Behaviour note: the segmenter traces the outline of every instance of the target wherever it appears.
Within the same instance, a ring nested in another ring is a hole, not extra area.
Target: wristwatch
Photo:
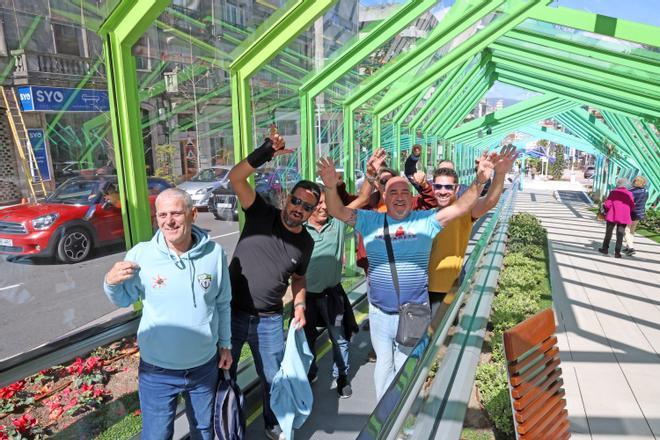
[[[299,302],[294,304],[294,309],[298,307],[302,307],[304,312],[305,310],[306,312],[306,303],[304,302]]]

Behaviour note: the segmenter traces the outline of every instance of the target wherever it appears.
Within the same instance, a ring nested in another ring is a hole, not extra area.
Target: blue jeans
[[[370,336],[372,345],[377,356],[374,374],[374,378],[377,401],[381,398],[393,380],[397,372],[402,366],[414,347],[406,347],[401,345],[396,342],[396,337],[399,317],[397,313],[391,314],[386,313],[369,303]]]
[[[234,360],[230,371],[232,378],[236,378],[238,362],[243,345],[247,342],[251,350],[257,373],[260,378],[263,391],[263,414],[266,427],[269,428],[279,424],[270,407],[270,389],[274,376],[280,368],[284,354],[284,341],[283,318],[282,314],[277,314],[266,316],[254,316],[238,310],[232,310],[232,356]]]
[[[332,344],[333,354],[333,377],[336,378],[340,375],[347,376],[349,369],[349,342],[346,338],[342,321],[336,319],[331,322],[328,309],[328,296],[307,294],[307,309],[305,316],[307,323],[304,328],[305,334],[311,351],[314,356],[312,363],[309,370],[309,375],[316,375],[318,371],[318,367],[316,361],[316,341],[319,335],[318,327],[322,327],[327,328],[329,338]]]
[[[201,366],[183,370],[172,370],[159,367],[140,360],[138,377],[139,381],[139,398],[143,422],[141,438],[147,440],[163,440],[172,438],[178,394],[183,393],[186,404],[186,414],[189,422],[191,439],[199,439],[210,440],[214,439],[213,417],[214,399],[218,381],[218,357],[217,355]]]

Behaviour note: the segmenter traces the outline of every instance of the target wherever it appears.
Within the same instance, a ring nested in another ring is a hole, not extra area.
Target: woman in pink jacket
[[[621,258],[621,250],[626,226],[631,223],[631,214],[635,207],[633,196],[631,192],[627,189],[628,183],[627,179],[619,178],[616,183],[616,188],[610,192],[603,206],[606,212],[605,216],[606,224],[606,231],[602,247],[597,250],[601,253],[607,255],[614,227],[616,226],[616,235],[615,258]]]

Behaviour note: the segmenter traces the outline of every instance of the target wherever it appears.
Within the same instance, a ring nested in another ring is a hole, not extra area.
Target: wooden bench
[[[545,309],[504,333],[504,347],[507,364],[509,387],[517,438],[522,440],[535,439],[561,440],[570,438],[568,415],[566,409],[558,348],[555,333],[556,327],[553,310]]]

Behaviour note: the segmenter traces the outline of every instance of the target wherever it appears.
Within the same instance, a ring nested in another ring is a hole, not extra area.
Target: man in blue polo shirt
[[[383,233],[385,216],[387,216],[388,228],[392,244],[395,266],[398,274],[401,303],[429,304],[427,287],[429,257],[434,236],[453,219],[465,215],[473,207],[499,156],[496,152],[489,155],[484,153],[479,162],[476,180],[456,203],[442,210],[412,211],[412,193],[407,179],[403,177],[392,177],[386,184],[384,196],[387,209],[386,213],[352,209],[343,205],[337,193],[337,179],[334,164],[329,158],[321,158],[316,167],[326,187],[326,205],[330,215],[352,226],[363,235],[370,268],[368,275],[369,289],[369,312],[371,340],[377,355],[374,377],[377,399],[381,398],[412,349],[396,343],[399,303],[394,286]]]

